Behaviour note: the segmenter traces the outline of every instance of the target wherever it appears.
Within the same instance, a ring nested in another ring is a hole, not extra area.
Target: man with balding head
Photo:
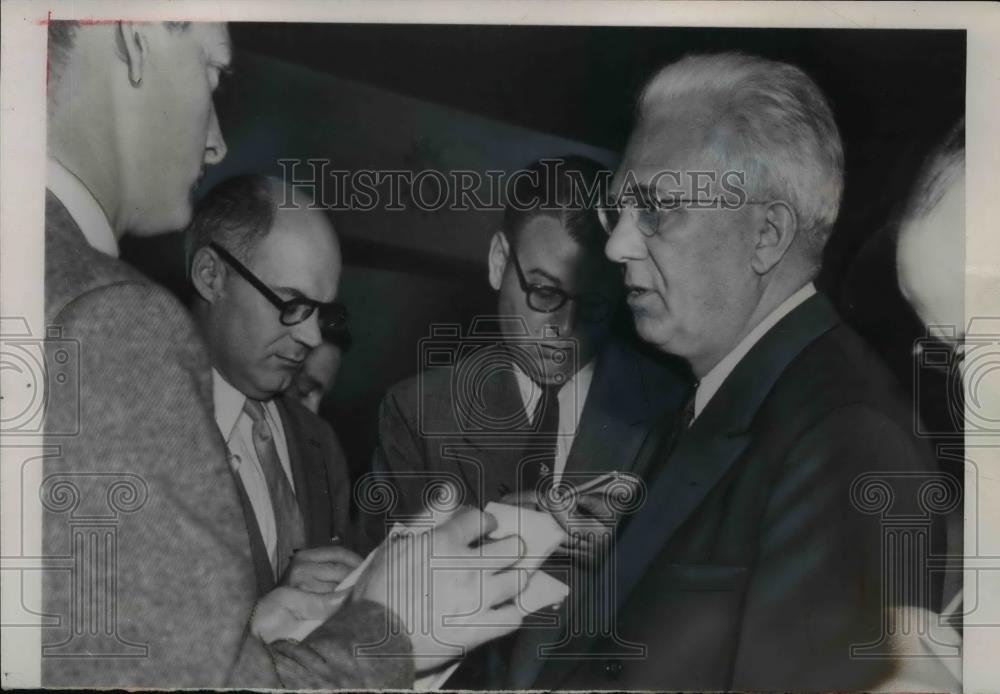
[[[349,517],[350,481],[342,450],[330,426],[291,397],[281,395],[299,374],[309,354],[323,343],[322,332],[345,327],[347,309],[335,301],[342,267],[337,235],[323,211],[306,208],[310,201],[298,200],[279,181],[258,176],[242,176],[222,182],[199,203],[190,230],[192,250],[191,280],[195,290],[194,315],[207,344],[213,365],[213,388],[216,420],[227,443],[252,532],[259,591],[263,596],[280,581],[317,592],[331,591],[361,560],[346,548],[330,546],[332,538],[350,540]],[[254,438],[262,431],[275,445],[262,447]]]
[[[616,609],[616,629],[603,638],[568,638],[545,651],[534,669],[524,666],[513,685],[568,688],[810,691],[876,689],[906,655],[892,650],[895,610],[933,600],[925,564],[927,545],[938,538],[938,518],[918,504],[918,487],[935,479],[934,463],[924,446],[912,436],[912,418],[885,368],[812,285],[838,211],[843,183],[843,156],[838,130],[823,94],[806,74],[791,65],[739,54],[689,56],[659,71],[642,92],[637,121],[611,189],[617,203],[604,214],[608,257],[623,267],[628,300],[640,338],[688,362],[698,383],[686,417],[651,436],[641,454],[650,472],[647,502],[624,529],[618,543],[617,581],[605,588]],[[921,518],[920,532],[910,538],[891,522],[901,517]],[[894,539],[914,549],[907,557]]]

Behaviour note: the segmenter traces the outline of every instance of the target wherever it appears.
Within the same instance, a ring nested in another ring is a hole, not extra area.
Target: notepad
[[[550,606],[556,606],[566,598],[569,590],[567,585],[543,571],[536,571],[556,549],[566,536],[564,530],[550,514],[507,504],[491,503],[483,510],[496,518],[497,526],[487,537],[493,541],[516,535],[522,539],[525,551],[522,558],[510,567],[522,571],[522,578],[526,583],[524,589],[514,600],[520,611],[525,616]],[[331,602],[343,600],[380,550],[376,549],[350,574],[341,583],[331,598]],[[440,688],[457,667],[458,661],[449,666],[418,679],[414,688],[424,691]],[[293,630],[282,638],[302,640],[326,620],[317,619],[300,621]],[[488,622],[489,616],[488,610],[483,616]],[[468,628],[476,628],[471,622]],[[392,531],[399,531],[397,525]]]

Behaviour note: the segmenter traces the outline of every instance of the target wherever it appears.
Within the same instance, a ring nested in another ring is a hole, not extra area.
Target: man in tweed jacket
[[[49,190],[46,197],[46,321],[79,345],[80,402],[51,401],[47,413],[48,443],[59,449],[45,464],[43,550],[52,567],[43,575],[43,609],[52,619],[42,632],[42,683],[47,686],[372,688],[410,686],[414,676],[413,652],[420,644],[422,624],[404,624],[383,605],[388,578],[378,561],[359,583],[353,598],[302,642],[258,639],[261,620],[316,606],[305,594],[286,587],[257,600],[247,527],[213,414],[208,357],[184,308],[165,291],[117,259],[117,240],[124,232],[154,234],[186,225],[191,215],[190,193],[203,167],[220,161],[226,152],[212,104],[212,91],[230,59],[227,29],[221,24],[112,23],[87,26],[54,21],[50,26],[49,135]],[[482,515],[464,512],[434,537],[435,551],[461,550],[484,529]],[[390,657],[357,658],[357,645],[379,643]],[[479,592],[465,591],[466,605],[456,603],[454,590],[443,609],[472,608]],[[496,581],[491,597],[495,605],[518,591]],[[484,630],[476,638],[490,638],[506,629]]]

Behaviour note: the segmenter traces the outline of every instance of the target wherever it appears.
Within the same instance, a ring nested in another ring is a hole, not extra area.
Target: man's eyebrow
[[[562,280],[544,270],[537,268],[533,268],[525,271],[527,276],[534,275],[542,277],[550,283],[557,286],[562,286]]]
[[[294,298],[300,298],[312,300],[301,291],[292,287],[284,286],[274,286],[275,291],[282,292],[289,294]]]

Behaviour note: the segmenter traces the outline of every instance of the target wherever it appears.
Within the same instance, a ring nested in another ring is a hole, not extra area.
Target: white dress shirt
[[[276,566],[276,553],[277,535],[275,518],[268,486],[253,443],[252,420],[243,410],[247,397],[231,385],[213,368],[213,394],[217,424],[228,446],[230,465],[239,475],[248,496],[272,566]],[[291,470],[286,438],[277,407],[273,401],[262,402],[266,420],[271,430],[281,465],[294,492],[294,480]]]
[[[555,482],[559,481],[565,468],[566,462],[574,440],[592,379],[594,368],[593,359],[584,366],[559,389],[557,396],[559,407],[559,418],[556,453],[553,473]],[[515,363],[514,371],[519,390],[529,421],[533,420],[542,394],[541,388],[528,377]]]
[[[47,161],[47,187],[60,201],[81,230],[88,243],[95,249],[110,256],[118,257],[119,253],[118,243],[106,214],[94,196],[86,187],[83,182],[56,160],[50,157]]]
[[[699,383],[695,394],[694,411],[694,420],[698,417],[729,375],[752,348],[769,330],[785,316],[816,293],[814,285],[810,282],[790,296],[751,330],[735,348],[712,369]]]

